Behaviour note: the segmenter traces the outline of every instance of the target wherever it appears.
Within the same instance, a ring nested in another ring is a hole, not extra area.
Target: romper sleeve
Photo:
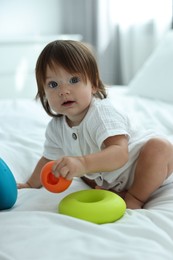
[[[64,154],[62,147],[61,149],[61,139],[59,133],[58,135],[57,126],[57,120],[53,118],[49,123],[46,130],[45,137],[47,139],[45,139],[43,155],[46,158],[50,160],[56,160],[65,155]]]
[[[102,147],[104,140],[111,136],[120,135],[126,135],[129,139],[131,135],[131,129],[129,121],[127,116],[123,114],[122,114],[113,107],[111,103],[103,100],[99,105],[95,106],[93,110],[90,114],[90,118],[88,122],[90,125],[90,132],[93,139],[98,145],[101,150],[103,148]]]

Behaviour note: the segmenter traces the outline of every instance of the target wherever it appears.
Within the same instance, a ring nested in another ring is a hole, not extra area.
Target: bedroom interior
[[[172,90],[173,82],[173,58],[172,1],[166,0],[135,1],[98,0],[51,0],[25,1],[21,0],[11,1],[0,0],[0,117],[1,122],[0,131],[0,156],[9,167],[14,176],[16,182],[25,182],[29,177],[42,153],[45,131],[47,125],[50,119],[43,110],[39,102],[35,102],[36,84],[34,72],[36,60],[40,52],[47,43],[56,39],[72,39],[86,42],[92,45],[95,51],[103,80],[107,85],[108,96],[115,107],[127,113],[133,124],[141,130],[151,128],[164,135],[173,143],[173,94]],[[12,208],[0,211],[0,260],[19,260],[28,259],[53,260],[57,259],[68,260],[87,260],[142,259],[172,260],[173,252],[173,227],[172,223],[173,209],[173,183],[165,186],[153,193],[143,209],[137,210],[126,209],[125,214],[115,222],[98,225],[90,222],[57,213],[57,208],[62,199],[73,192],[91,189],[79,179],[75,178],[67,190],[58,194],[50,192],[44,188],[38,189],[26,189],[18,190],[17,199]]]

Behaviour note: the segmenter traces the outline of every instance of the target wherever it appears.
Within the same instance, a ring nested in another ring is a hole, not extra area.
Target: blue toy
[[[11,171],[5,162],[0,158],[0,210],[3,210],[11,208],[15,203],[17,199],[17,185],[14,177]]]

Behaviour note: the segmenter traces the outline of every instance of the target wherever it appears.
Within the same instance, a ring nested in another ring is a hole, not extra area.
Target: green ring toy
[[[63,214],[84,220],[98,224],[110,223],[115,221],[121,218],[124,214],[126,209],[126,205],[124,200],[118,195],[110,191],[104,190],[96,190],[93,189],[89,190],[83,190],[76,192],[70,194],[63,198],[59,204],[58,209],[59,213]]]

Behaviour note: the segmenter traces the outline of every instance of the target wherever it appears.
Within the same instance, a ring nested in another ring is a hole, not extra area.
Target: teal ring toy
[[[15,203],[17,199],[17,185],[14,177],[10,169],[4,161],[0,158],[0,210],[3,210],[11,208]]]
[[[101,224],[114,222],[119,219],[124,215],[126,209],[126,205],[124,200],[118,195],[110,191],[104,190],[96,190],[92,189],[90,190],[83,190],[76,192],[70,194],[63,198],[59,204],[58,209],[59,213],[84,220],[98,224]]]

